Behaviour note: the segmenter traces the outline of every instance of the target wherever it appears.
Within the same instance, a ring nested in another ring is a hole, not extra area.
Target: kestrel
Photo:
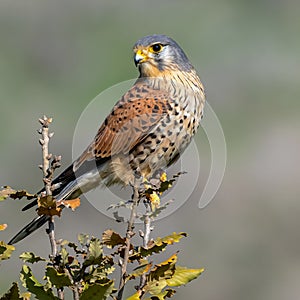
[[[99,185],[108,186],[115,184],[127,185],[132,184],[137,176],[149,179],[157,171],[167,167],[176,161],[181,153],[185,150],[199,126],[202,117],[205,100],[204,89],[199,77],[180,46],[172,39],[164,35],[153,35],[144,37],[137,41],[133,48],[135,65],[138,67],[140,75],[134,84],[115,105],[99,129],[94,139],[78,159],[57,177],[53,182],[53,195],[57,201],[75,198]],[[14,244],[27,236],[47,222],[49,216],[43,215],[37,217],[26,226],[9,243]],[[36,205],[37,199],[26,206],[23,211]]]

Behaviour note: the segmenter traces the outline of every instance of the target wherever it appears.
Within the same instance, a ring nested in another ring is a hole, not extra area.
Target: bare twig
[[[49,153],[49,141],[53,134],[54,133],[49,133],[49,125],[52,121],[52,118],[48,118],[44,115],[39,121],[43,128],[38,132],[43,136],[39,141],[42,147],[43,164],[42,165],[43,174],[43,178],[45,189],[46,196],[52,196],[52,191],[51,189],[54,170],[60,166],[61,156],[54,157],[50,165],[50,161],[52,158],[52,154]],[[46,231],[48,235],[51,248],[51,252],[50,257],[54,262],[57,255],[57,245],[54,228],[55,228],[54,219],[52,215],[48,222],[48,228]],[[63,289],[57,289],[58,297],[60,299],[64,299],[64,294]]]
[[[80,298],[79,293],[79,289],[77,285],[75,284],[73,288],[72,287],[73,299],[75,300],[79,300]]]
[[[150,218],[151,210],[151,206],[148,200],[146,199],[144,203],[146,208],[145,216],[144,221],[144,232],[141,232],[140,235],[142,237],[143,241],[143,245],[147,250],[150,239],[150,234],[152,229],[151,224],[151,216]],[[146,274],[143,274],[140,279],[139,290],[142,290],[144,286],[146,283]]]
[[[51,188],[52,182],[53,169],[50,165],[50,161],[52,156],[49,152],[49,143],[50,137],[54,134],[49,134],[49,125],[52,121],[52,118],[48,118],[45,116],[39,120],[40,124],[42,125],[42,129],[38,132],[43,136],[39,141],[42,146],[43,163],[42,166],[43,174],[43,178],[45,189],[46,196],[51,196],[52,192]],[[57,253],[57,246],[55,238],[54,225],[54,221],[52,216],[49,220],[47,232],[49,237],[51,248],[51,255],[52,259],[56,257]]]
[[[72,289],[73,296],[73,300],[79,300],[80,297],[79,292],[79,288],[77,283],[72,276],[70,271],[70,267],[69,266],[64,269],[65,272],[68,276],[71,282],[72,282],[72,286],[70,286],[71,291]]]
[[[152,211],[151,212],[151,207],[150,203],[146,200],[145,202],[146,210],[144,222],[144,229],[143,240],[143,244],[144,248],[148,248],[148,244],[150,240],[150,234],[152,229],[151,226],[151,219],[150,215]]]
[[[42,129],[38,132],[42,135],[42,137],[39,141],[42,147],[43,162],[42,167],[43,173],[43,177],[46,193],[46,195],[52,195],[51,186],[51,182],[48,177],[49,177],[49,170],[51,155],[49,155],[49,151],[48,149],[50,136],[49,138],[49,125],[52,121],[52,118],[47,118],[45,115],[43,118],[39,119],[40,124],[42,125]]]
[[[55,235],[55,230],[54,232],[55,226],[54,222],[54,218],[53,216],[49,219],[48,223],[48,227],[46,231],[48,235],[50,243],[51,248],[51,252],[50,256],[52,260],[53,259],[57,256],[57,245]]]
[[[126,282],[127,268],[129,256],[131,241],[131,239],[134,234],[133,230],[134,228],[134,224],[136,217],[136,210],[140,199],[139,198],[139,189],[137,184],[136,183],[133,187],[133,195],[132,199],[133,201],[131,209],[131,212],[126,233],[125,248],[124,254],[124,258],[121,264],[121,272],[119,288],[118,294],[116,298],[117,300],[121,300],[123,295],[125,284]]]

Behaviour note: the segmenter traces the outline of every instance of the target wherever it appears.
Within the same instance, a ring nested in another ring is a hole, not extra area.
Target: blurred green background
[[[199,186],[181,209],[155,225],[160,236],[175,231],[186,231],[191,235],[180,246],[180,264],[192,267],[206,267],[205,273],[176,294],[175,299],[244,299],[299,299],[300,257],[299,217],[300,213],[299,195],[300,111],[300,2],[291,0],[239,1],[235,0],[197,1],[105,1],[97,0],[76,1],[0,0],[0,99],[1,107],[0,130],[1,151],[0,168],[0,183],[34,191],[41,186],[41,173],[37,167],[41,159],[40,148],[37,143],[37,118],[44,114],[54,117],[52,129],[56,132],[51,145],[52,152],[63,155],[64,168],[71,162],[73,132],[81,112],[98,93],[116,83],[136,77],[137,72],[132,61],[132,45],[142,36],[154,33],[163,33],[171,36],[182,46],[198,71],[206,88],[208,100],[221,121],[227,142],[228,158],[224,181],[214,200],[203,211],[197,208],[200,193],[207,177],[210,156],[205,135],[200,132],[196,139],[201,155],[203,172],[199,179]],[[96,211],[84,200],[82,206],[74,213],[66,211],[62,220],[57,222],[57,236],[74,240],[79,231],[98,235],[109,226],[121,231],[124,227]],[[50,246],[43,229],[31,237],[18,245],[12,260],[3,262],[0,269],[0,295],[8,289],[12,281],[16,280],[21,266],[17,255],[23,251],[32,251],[46,257]],[[34,212],[21,213],[22,201],[4,201],[0,209],[0,223],[8,223],[8,229],[1,234],[1,239],[8,239],[23,225],[34,216]],[[113,103],[103,109],[107,112]]]

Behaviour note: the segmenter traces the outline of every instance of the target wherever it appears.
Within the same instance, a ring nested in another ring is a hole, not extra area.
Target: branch
[[[133,203],[131,208],[131,212],[126,233],[125,245],[124,258],[121,264],[121,274],[120,279],[119,290],[116,300],[121,300],[123,295],[125,284],[126,283],[127,267],[128,263],[131,240],[134,234],[133,229],[136,216],[136,210],[140,199],[139,198],[139,189],[137,184],[136,183],[133,187],[133,198],[132,196]]]
[[[52,137],[54,133],[49,133],[49,126],[52,122],[52,118],[48,118],[45,116],[39,119],[39,121],[42,126],[41,130],[38,132],[43,136],[39,141],[42,147],[43,164],[41,166],[43,173],[43,179],[45,188],[45,192],[46,196],[52,196],[52,192],[51,188],[54,171],[56,168],[60,167],[60,163],[61,157],[59,156],[55,156],[50,165],[50,161],[52,158],[52,154],[49,153],[49,141],[51,137]],[[51,252],[50,257],[54,263],[57,256],[57,244],[55,236],[55,230],[54,218],[55,217],[51,216],[48,222],[48,228],[46,231],[48,235],[50,243],[51,248]],[[64,299],[64,294],[62,289],[57,289],[59,299]]]
[[[52,195],[51,186],[51,180],[49,180],[49,170],[51,155],[49,155],[49,153],[48,149],[50,137],[52,137],[53,133],[49,134],[49,125],[52,121],[52,118],[47,118],[45,115],[43,118],[39,119],[40,124],[42,125],[42,129],[38,131],[42,136],[42,137],[39,141],[42,147],[43,164],[40,167],[42,168],[43,174],[43,179],[45,187],[46,195],[48,196]]]
[[[151,205],[147,199],[146,198],[144,202],[146,209],[144,221],[144,232],[140,231],[140,235],[143,240],[143,246],[146,250],[148,247],[148,246],[150,239],[150,234],[153,228],[151,226],[151,219],[150,215],[152,211],[151,209]],[[146,283],[146,274],[143,274],[141,277],[139,286],[139,290],[143,291],[142,290],[142,289]]]
[[[150,240],[150,234],[152,230],[151,223],[151,219],[150,215],[152,211],[151,208],[151,206],[148,200],[145,200],[146,211],[145,215],[144,224],[144,232],[140,234],[143,240],[143,244],[144,248],[148,248],[148,244]]]

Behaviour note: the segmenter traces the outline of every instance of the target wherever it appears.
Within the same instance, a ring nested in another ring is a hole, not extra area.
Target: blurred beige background
[[[41,160],[40,148],[37,143],[37,118],[44,114],[55,117],[52,129],[56,132],[51,145],[52,152],[63,155],[64,168],[71,162],[73,133],[79,116],[88,103],[101,91],[117,83],[138,76],[133,63],[131,48],[137,39],[147,34],[163,33],[171,36],[181,45],[197,69],[206,87],[208,100],[221,121],[227,142],[228,152],[227,168],[223,183],[214,200],[203,211],[197,208],[200,193],[207,177],[210,156],[205,135],[201,132],[195,138],[201,154],[202,174],[199,179],[199,185],[190,198],[178,211],[156,224],[157,235],[164,235],[174,231],[186,231],[191,236],[169,251],[180,249],[180,264],[192,267],[205,267],[206,271],[200,278],[178,291],[175,299],[235,300],[272,299],[299,299],[300,257],[299,217],[300,211],[299,197],[300,109],[300,34],[299,1],[288,0],[238,1],[231,0],[201,1],[104,1],[98,0],[74,1],[1,0],[0,5],[0,98],[1,107],[0,128],[1,151],[0,166],[0,185],[8,184],[14,187],[34,191],[41,186],[41,174],[37,166]],[[74,214],[66,210],[62,220],[57,222],[57,236],[74,240],[80,231],[99,235],[105,228],[112,227],[121,232],[125,228],[96,211],[84,200],[82,206]],[[0,294],[6,291],[17,276],[22,264],[17,257],[21,252],[30,250],[47,257],[49,242],[42,229],[18,245],[12,260],[3,262],[0,268]],[[20,213],[24,201],[6,201],[0,204],[0,223],[8,223],[8,229],[2,233],[0,239],[7,240],[33,216],[34,212]],[[99,111],[99,124],[105,115]],[[105,112],[113,105],[108,103]]]

